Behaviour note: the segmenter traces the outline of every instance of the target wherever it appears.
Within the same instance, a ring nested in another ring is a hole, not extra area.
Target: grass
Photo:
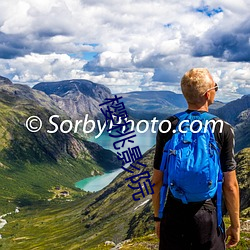
[[[122,243],[119,249],[122,250],[154,250],[158,249],[159,241],[155,234],[151,232],[150,234],[143,236],[130,239],[132,240],[127,240],[123,242]],[[241,237],[240,241],[236,247],[230,249],[237,250],[248,250],[250,247],[250,231],[246,232],[247,231],[242,231],[241,233]],[[104,241],[103,243],[97,246],[89,249],[92,250],[100,250],[105,249],[109,250],[113,248],[110,246],[105,246],[105,245]],[[226,224],[227,228],[228,227],[230,222],[228,217],[225,217],[224,220]]]
[[[6,218],[8,223],[0,232],[3,238],[0,242],[0,246],[4,249],[27,250],[32,249],[78,249],[84,241],[83,233],[84,229],[83,225],[81,223],[81,218],[82,200],[78,199],[76,201],[68,202],[65,200],[56,200],[38,205],[34,205],[31,207],[20,208],[20,213],[10,215]]]

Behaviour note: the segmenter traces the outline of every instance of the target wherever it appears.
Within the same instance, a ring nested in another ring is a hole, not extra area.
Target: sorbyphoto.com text
[[[53,128],[47,129],[47,133],[53,134],[59,131],[62,133],[78,133],[89,134],[94,132],[98,133],[95,136],[96,139],[102,135],[106,128],[107,124],[105,121],[95,120],[89,119],[89,115],[87,113],[83,119],[76,120],[72,121],[68,119],[62,120],[58,125],[58,119],[62,118],[58,115],[54,115],[50,116],[46,122],[50,124]],[[171,129],[172,125],[169,120],[159,120],[155,117],[150,120],[140,120],[136,123],[132,120],[125,118],[126,124],[129,124],[130,130],[133,131],[134,129],[139,133],[147,133],[150,129],[151,133],[157,133],[158,129],[162,133],[168,133]],[[199,133],[204,125],[205,127],[204,129],[205,133],[209,125],[214,133],[216,124],[219,123],[220,125],[219,133],[222,133],[223,127],[223,120],[207,120],[204,124],[199,120],[195,120],[188,124],[188,120],[184,120],[179,123],[177,128],[172,131],[175,133],[178,131],[182,133],[186,133],[185,129],[185,125],[191,126],[190,127],[191,132],[195,133]],[[45,121],[42,121],[40,117],[34,115],[26,119],[25,125],[28,131],[35,133],[41,130]],[[114,125],[111,121],[108,125],[109,127],[108,129],[110,133]],[[116,124],[120,124],[123,122],[122,119],[119,119]],[[165,129],[163,129],[163,124],[164,126]]]

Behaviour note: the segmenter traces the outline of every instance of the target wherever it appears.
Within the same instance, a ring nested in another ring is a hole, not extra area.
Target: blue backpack
[[[179,199],[185,204],[192,202],[200,202],[214,197],[217,191],[217,214],[218,226],[221,227],[222,217],[221,209],[222,189],[222,181],[223,177],[220,164],[220,159],[219,150],[214,135],[210,126],[207,121],[217,117],[207,112],[201,113],[197,111],[190,112],[192,113],[183,112],[175,115],[179,120],[179,121],[171,139],[165,144],[160,170],[163,172],[163,184],[160,191],[160,201],[159,218],[163,218],[163,212],[168,188],[175,198]]]

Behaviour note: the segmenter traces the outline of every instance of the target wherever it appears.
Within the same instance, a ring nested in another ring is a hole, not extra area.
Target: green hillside
[[[0,243],[4,249],[70,249],[88,249],[108,240],[114,241],[117,243],[137,233],[142,234],[148,231],[152,231],[154,226],[151,219],[151,201],[144,205],[149,208],[144,211],[143,206],[138,206],[150,198],[150,195],[136,202],[132,198],[132,191],[126,185],[125,179],[130,174],[122,173],[107,187],[101,191],[95,193],[85,194],[82,198],[76,197],[71,201],[67,201],[62,198],[55,199],[50,202],[45,202],[39,205],[37,204],[21,208],[20,213],[7,216],[8,223],[0,232],[3,238]],[[144,214],[147,221],[146,225],[139,230],[135,227],[131,232],[130,225],[136,218],[144,216]],[[151,152],[145,156],[143,162],[148,163],[152,161],[153,149]],[[149,164],[145,170],[152,169]]]
[[[48,129],[52,130],[52,125],[48,123],[48,119],[51,115],[58,114],[62,118],[57,121],[58,125],[63,118],[68,118],[65,114],[55,106],[52,100],[42,92],[30,89],[28,86],[2,84],[0,87],[0,181],[1,185],[0,208],[0,215],[11,210],[17,206],[29,205],[37,203],[52,197],[54,192],[49,192],[54,186],[62,186],[74,189],[74,183],[86,177],[91,176],[91,173],[99,174],[112,169],[118,168],[118,161],[115,154],[108,150],[106,150],[96,144],[85,141],[83,136],[79,135],[76,137],[71,134],[65,134],[61,132],[50,134],[45,131]],[[38,115],[43,122],[43,127],[38,133],[31,133],[25,126],[26,119],[33,115]]]
[[[20,213],[7,216],[8,223],[0,232],[3,237],[1,242],[3,249],[56,249],[60,250],[77,249],[89,249],[93,250],[104,249],[111,249],[111,246],[105,246],[105,241],[112,241],[116,244],[120,244],[122,249],[137,249],[135,250],[157,249],[158,240],[154,234],[154,223],[152,220],[152,204],[150,195],[136,202],[131,198],[132,192],[126,185],[128,183],[124,180],[131,174],[127,173],[121,173],[113,182],[104,189],[98,192],[86,194],[82,197],[77,198],[73,201],[67,201],[63,199],[56,199],[38,206],[37,205],[21,209]],[[248,218],[242,217],[242,224],[241,241],[239,245],[236,249],[247,249],[250,235]],[[249,149],[240,151],[236,158],[239,166],[239,172],[243,166],[249,167]],[[147,166],[146,170],[151,171],[154,149],[150,149],[145,155],[143,161]],[[239,175],[240,186],[245,185],[243,180]],[[229,220],[226,216],[225,221],[228,226]],[[241,212],[243,217],[247,208]]]
[[[241,206],[241,210],[242,210],[244,215],[250,217],[250,148],[246,148],[242,150],[236,155],[237,169],[237,176],[239,184],[240,190],[240,196],[241,200],[240,202]]]

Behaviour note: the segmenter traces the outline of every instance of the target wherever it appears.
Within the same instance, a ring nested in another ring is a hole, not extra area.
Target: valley
[[[128,183],[125,179],[131,175],[127,172],[121,172],[105,187],[101,191],[93,192],[83,191],[75,187],[75,183],[81,179],[119,169],[120,165],[115,153],[102,147],[93,141],[89,141],[85,134],[62,133],[60,130],[53,134],[46,133],[46,128],[53,129],[50,124],[46,123],[39,133],[31,133],[25,127],[25,120],[32,115],[38,115],[46,122],[51,115],[58,114],[61,118],[55,121],[59,125],[63,119],[68,119],[73,121],[92,110],[91,119],[102,119],[98,104],[106,97],[110,97],[111,93],[107,88],[84,80],[72,80],[50,84],[43,83],[32,89],[27,86],[13,84],[5,78],[1,78],[0,85],[0,181],[1,185],[0,208],[0,216],[19,208],[19,213],[11,213],[2,218],[7,222],[0,230],[0,248],[8,250],[50,249],[54,250],[83,249],[112,249],[105,245],[105,241],[113,241],[116,245],[123,242],[121,249],[154,249],[157,245],[157,240],[153,234],[154,228],[151,196],[147,195],[135,202],[132,197],[133,191],[127,187]],[[225,104],[218,102],[212,107],[211,112],[232,123],[236,132],[236,138],[238,173],[241,191],[241,211],[242,221],[246,221],[250,218],[249,207],[250,194],[249,190],[250,169],[249,113],[250,105],[249,101],[250,95],[245,95],[241,99]],[[157,96],[155,104],[149,111],[151,94],[132,92],[122,95],[131,119],[137,121],[141,119],[151,119],[151,115],[164,119],[168,114],[185,109],[182,97],[172,92],[159,93],[155,92],[151,95]],[[155,150],[152,144],[145,143],[143,162],[146,166],[144,170],[149,172],[152,177],[152,164]],[[250,235],[248,230],[243,230],[241,242],[238,249],[246,249]],[[149,139],[142,135],[141,141]]]

